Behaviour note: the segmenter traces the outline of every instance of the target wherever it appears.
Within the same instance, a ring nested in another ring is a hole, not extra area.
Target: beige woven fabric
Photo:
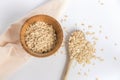
[[[40,14],[46,14],[51,16],[57,19],[58,18],[60,13],[63,9],[66,0],[50,0],[50,1],[34,10],[29,13],[25,16],[19,20],[12,24],[11,25],[6,31],[6,32],[1,35],[0,38],[0,80],[4,80],[3,79],[11,74],[21,67],[24,63],[29,60],[31,56],[26,53],[22,47],[20,43],[19,38],[20,36],[19,35],[21,27],[25,20],[31,17],[32,16]]]

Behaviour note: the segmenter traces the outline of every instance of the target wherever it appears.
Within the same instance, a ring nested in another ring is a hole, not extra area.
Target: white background
[[[96,80],[96,76],[97,77],[101,80],[120,80],[120,35],[120,1],[118,0],[100,0],[100,3],[99,0],[69,0],[70,2],[66,11],[61,16],[62,19],[64,15],[68,15],[68,18],[66,22],[61,23],[62,27],[66,27],[68,30],[68,32],[72,31],[77,28],[83,30],[84,28],[86,32],[89,28],[81,26],[80,23],[85,23],[85,25],[91,25],[94,27],[90,30],[96,32],[95,36],[96,35],[99,39],[97,43],[96,48],[97,50],[96,55],[101,57],[105,60],[102,62],[97,60],[93,60],[92,63],[95,63],[94,67],[92,64],[82,67],[82,65],[78,64],[74,67],[72,67],[69,75],[69,79],[67,80]],[[9,80],[63,80],[62,77],[63,72],[65,67],[66,57],[66,52],[62,55],[60,51],[54,55],[47,58],[33,58],[26,63],[23,67],[8,79]],[[26,14],[31,10],[39,6],[47,1],[48,0],[0,0],[0,34],[13,22]],[[102,34],[99,34],[99,26],[102,25]],[[90,71],[86,77],[84,74],[89,69]],[[87,39],[92,42],[91,37],[87,36]],[[101,48],[105,48],[103,52],[100,51]],[[76,22],[78,25],[76,28],[74,25]],[[118,58],[115,62],[114,57]],[[76,74],[80,71],[81,75]],[[108,40],[105,39],[105,36],[107,36]],[[117,46],[113,45],[117,42]],[[105,3],[102,6],[101,3]],[[65,50],[64,47],[63,50]]]

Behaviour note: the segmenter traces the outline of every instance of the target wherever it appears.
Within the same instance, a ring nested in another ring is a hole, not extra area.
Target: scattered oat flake
[[[66,29],[66,27],[63,27],[63,29]]]
[[[60,51],[61,54],[65,53],[63,52],[65,51]]]
[[[93,67],[95,64],[96,63],[92,63]]]
[[[63,16],[67,18],[69,16],[65,15]]]
[[[97,1],[100,2],[100,0]]]
[[[115,57],[112,58],[116,61],[117,61],[117,58]]]
[[[107,35],[106,37],[105,35],[105,39],[108,39]]]
[[[85,67],[86,66],[85,62],[83,65],[82,63],[82,67]]]
[[[98,0],[98,3],[100,3],[100,5],[104,5],[103,1],[102,0]]]
[[[85,71],[84,76],[88,76],[88,72],[87,74]]]
[[[100,33],[102,33],[101,29],[99,32]]]
[[[104,51],[103,47],[102,49],[101,47],[100,51]]]
[[[85,31],[84,27],[83,30],[84,31]]]
[[[91,39],[98,40],[98,38],[96,37],[94,37]]]
[[[86,24],[82,23],[80,24],[83,26]]]
[[[90,72],[90,69],[88,69],[88,72]]]
[[[94,32],[88,32],[87,30],[86,35],[94,35],[96,33]]]
[[[93,45],[95,46],[96,45],[96,41],[93,41]]]
[[[88,25],[88,28],[92,28],[92,26],[90,25]]]
[[[114,43],[115,46],[117,46],[117,43]]]
[[[101,58],[98,60],[103,61],[105,60]]]
[[[103,1],[102,3],[99,4],[104,5]]]
[[[63,21],[66,21],[66,18],[64,18]]]
[[[96,59],[98,59],[99,61],[103,61],[105,60],[100,57],[96,57]]]
[[[100,80],[97,76],[96,79],[96,80]]]
[[[101,24],[99,27],[100,28],[102,28]]]
[[[76,73],[79,75],[80,75],[80,72]]]
[[[77,26],[77,23],[75,23],[75,26]]]

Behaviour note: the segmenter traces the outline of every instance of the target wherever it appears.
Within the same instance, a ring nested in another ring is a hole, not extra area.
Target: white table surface
[[[101,57],[105,60],[103,62],[96,60],[92,60],[92,64],[82,67],[82,65],[78,64],[76,66],[72,67],[69,74],[69,79],[67,80],[96,80],[96,78],[99,78],[99,80],[120,80],[120,31],[120,0],[99,0],[88,0],[70,0],[68,7],[65,12],[61,16],[62,19],[64,15],[68,15],[68,18],[66,22],[61,23],[62,27],[66,27],[68,30],[68,32],[72,31],[77,28],[83,30],[84,28],[86,32],[89,28],[81,26],[80,24],[83,23],[86,25],[91,25],[94,27],[90,30],[95,32],[97,34],[95,34],[99,39],[97,43],[96,48],[97,50],[96,55]],[[33,58],[28,61],[23,67],[8,79],[9,80],[63,80],[62,77],[66,61],[66,52],[62,55],[60,51],[55,55],[45,58]],[[28,12],[33,9],[47,1],[48,0],[0,0],[0,34],[4,31],[5,31],[8,25],[23,16]],[[99,26],[102,25],[102,32],[103,33],[99,34]],[[92,42],[91,37],[87,36],[86,36],[88,40]],[[76,22],[78,25],[78,27],[73,26]],[[86,71],[88,74],[88,76],[83,75]],[[100,51],[101,48],[104,48],[104,51]],[[76,74],[80,71],[81,75]],[[104,3],[102,6],[99,2]],[[105,39],[105,36],[107,36],[108,40]],[[118,58],[116,59],[118,60],[114,60],[114,57]],[[87,71],[89,68],[90,72],[88,73]],[[65,50],[63,47],[61,50]],[[95,65],[91,65],[94,63],[95,63]],[[116,46],[113,44],[117,44]]]

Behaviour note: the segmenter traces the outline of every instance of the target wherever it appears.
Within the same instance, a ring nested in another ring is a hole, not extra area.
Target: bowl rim
[[[40,14],[39,15],[35,15],[27,19],[23,24],[20,31],[20,42],[24,50],[29,54],[35,57],[47,57],[54,54],[56,51],[57,53],[57,50],[61,47],[63,40],[63,31],[61,26],[59,22],[54,18],[48,15]],[[60,31],[61,37],[59,41],[52,50],[46,53],[42,54],[32,52],[29,48],[25,46],[27,44],[25,44],[23,39],[22,41],[22,36],[23,36],[22,32],[24,27],[28,21],[36,17],[43,17],[43,16],[51,19],[55,22],[56,22],[58,26],[56,27],[59,27]]]

